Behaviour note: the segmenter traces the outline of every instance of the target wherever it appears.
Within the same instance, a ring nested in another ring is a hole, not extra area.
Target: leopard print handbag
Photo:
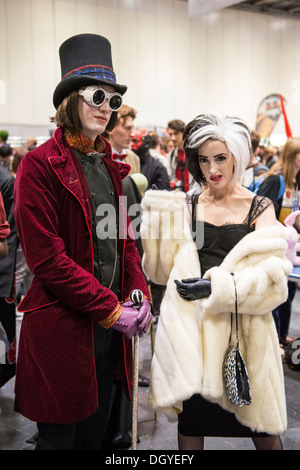
[[[231,331],[229,345],[223,363],[223,381],[226,394],[229,402],[238,407],[251,404],[251,394],[249,380],[246,365],[239,349],[238,328],[237,296],[235,280],[233,279],[235,290],[235,305],[236,327],[236,344],[232,340],[232,323],[233,315],[231,312]],[[231,272],[232,276],[235,275]]]

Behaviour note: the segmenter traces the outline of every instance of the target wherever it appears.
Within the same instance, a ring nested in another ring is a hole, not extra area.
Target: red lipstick
[[[210,180],[214,182],[218,182],[222,179],[222,175],[215,175],[217,176],[212,176],[211,175]]]

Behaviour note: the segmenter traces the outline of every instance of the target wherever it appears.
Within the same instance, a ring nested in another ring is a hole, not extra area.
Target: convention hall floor
[[[155,417],[153,413],[148,407],[148,388],[139,387],[138,416],[138,435],[140,441],[137,446],[137,450],[161,451],[166,450],[177,450],[177,428],[176,423],[171,423],[162,415]],[[14,379],[11,379],[0,391],[0,407],[1,411],[0,422],[0,450],[34,450],[34,443],[27,442],[36,432],[36,425],[13,411],[14,395]],[[284,363],[284,369],[288,416],[288,429],[282,436],[283,445],[285,450],[300,450],[300,371],[293,371]],[[221,438],[206,438],[205,443],[205,450],[254,450],[252,439]],[[140,371],[144,376],[149,376],[151,356],[151,337],[149,332],[140,342],[140,357],[139,361]],[[300,290],[298,289],[293,305],[293,311],[291,320],[290,331],[290,336],[300,337]],[[20,326],[20,320],[17,320],[17,330]]]

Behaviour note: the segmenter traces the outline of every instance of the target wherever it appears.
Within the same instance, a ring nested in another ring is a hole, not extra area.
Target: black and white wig
[[[224,142],[234,160],[234,168],[233,179],[236,183],[240,179],[249,162],[251,151],[251,136],[250,131],[246,124],[238,118],[227,116],[217,112],[213,112],[208,114],[203,114],[198,116],[186,126],[183,137],[187,166],[189,171],[197,182],[201,185],[205,184],[206,182],[198,163],[198,150],[201,145],[209,139]]]

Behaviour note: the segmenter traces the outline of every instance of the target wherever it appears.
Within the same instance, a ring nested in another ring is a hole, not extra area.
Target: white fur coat
[[[196,393],[234,413],[240,422],[255,431],[276,434],[283,432],[287,424],[283,373],[277,334],[271,311],[287,299],[287,276],[293,267],[286,257],[287,244],[284,238],[283,226],[264,227],[245,236],[230,252],[219,267],[214,267],[206,272],[204,277],[211,280],[211,295],[206,299],[190,302],[183,300],[177,292],[174,280],[200,276],[200,266],[197,250],[184,215],[186,209],[185,194],[181,192],[147,191],[142,202],[143,211],[141,229],[144,250],[143,265],[146,274],[153,282],[168,285],[161,306],[161,311],[156,333],[155,346],[151,369],[150,405],[154,410],[164,413],[171,420],[175,420],[182,409],[182,402]],[[230,272],[234,272],[236,282],[238,303],[240,348],[247,366],[251,388],[252,402],[251,406],[235,407],[229,403],[224,392],[222,376],[222,363],[228,345],[230,332],[230,312],[234,312],[235,299],[233,279]]]

